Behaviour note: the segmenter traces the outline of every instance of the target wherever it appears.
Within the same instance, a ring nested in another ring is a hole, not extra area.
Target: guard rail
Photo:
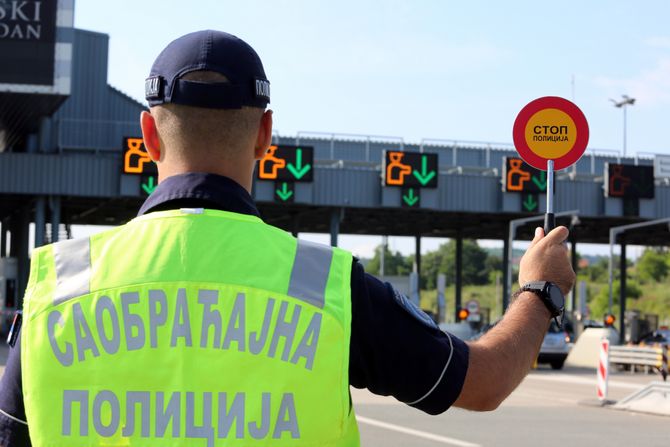
[[[668,374],[668,345],[662,345],[658,347],[617,346],[611,346],[609,350],[609,360],[610,364],[627,365],[631,366],[631,372],[635,372],[637,366],[641,366],[645,368],[645,372],[648,372],[649,368],[656,368],[663,376],[665,381]]]

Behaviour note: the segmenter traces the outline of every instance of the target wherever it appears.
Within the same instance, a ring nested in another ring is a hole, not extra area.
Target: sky
[[[393,1],[359,1],[219,0],[179,1],[75,0],[75,27],[110,34],[109,83],[142,102],[144,81],[156,56],[172,39],[199,29],[219,29],[236,35],[251,44],[262,58],[272,89],[275,128],[282,136],[294,136],[301,131],[401,137],[410,144],[426,139],[512,143],[512,125],[519,110],[530,101],[541,96],[561,96],[574,101],[586,115],[590,130],[589,149],[623,151],[623,113],[610,102],[625,94],[637,100],[627,111],[627,153],[645,155],[651,153],[670,154],[670,145],[665,135],[670,107],[670,1],[564,1],[560,2],[514,1]],[[356,244],[374,246],[379,241],[367,239]],[[407,243],[397,242],[404,252]]]

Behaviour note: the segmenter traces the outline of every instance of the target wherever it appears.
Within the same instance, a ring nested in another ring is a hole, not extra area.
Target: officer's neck
[[[228,163],[224,164],[210,163],[193,163],[163,166],[158,165],[158,182],[160,183],[167,178],[172,176],[194,172],[215,174],[227,177],[233,180],[246,189],[251,195],[254,160],[247,163]]]

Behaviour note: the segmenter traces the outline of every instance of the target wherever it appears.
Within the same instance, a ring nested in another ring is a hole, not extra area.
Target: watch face
[[[563,295],[558,286],[552,284],[549,288],[549,297],[554,306],[560,311],[564,310],[565,300]]]

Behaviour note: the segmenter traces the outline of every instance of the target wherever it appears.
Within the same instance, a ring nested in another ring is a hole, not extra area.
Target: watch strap
[[[543,281],[535,281],[524,284],[519,291],[524,292],[526,291],[534,293],[545,305],[550,312],[552,317],[556,317],[561,316],[562,310],[557,307],[553,302],[550,297],[548,291],[548,286],[558,287],[549,282]]]

